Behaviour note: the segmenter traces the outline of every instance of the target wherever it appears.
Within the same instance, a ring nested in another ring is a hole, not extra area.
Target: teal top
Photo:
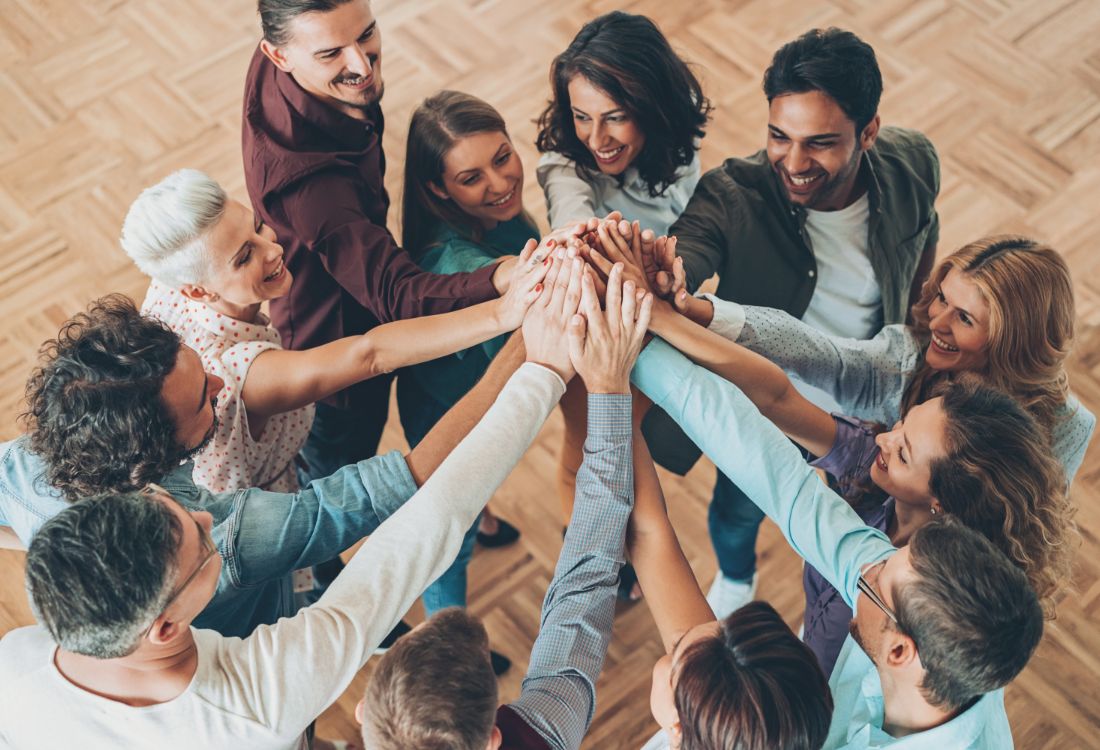
[[[438,419],[476,383],[509,336],[503,335],[471,348],[406,369],[399,378],[398,401],[402,421],[409,443],[415,445]],[[537,228],[522,214],[487,232],[480,243],[467,239],[448,226],[441,227],[434,242],[422,253],[414,258],[423,270],[439,274],[451,274],[474,271],[491,264],[501,257],[518,254],[529,239],[540,237]]]
[[[862,567],[885,559],[897,552],[886,534],[865,524],[852,508],[821,481],[796,448],[734,384],[695,364],[661,339],[654,339],[641,353],[631,376],[634,384],[668,413],[719,468],[775,522],[793,549],[830,582],[854,611],[859,593],[857,582]],[[1013,747],[1001,689],[985,694],[975,704],[939,727],[898,739],[882,730],[884,714],[881,682],[874,664],[849,635],[829,681],[835,708],[825,750],[983,750],[999,750]]]

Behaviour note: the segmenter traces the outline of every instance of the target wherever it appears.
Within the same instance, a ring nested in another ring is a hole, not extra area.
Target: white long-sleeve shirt
[[[466,530],[529,446],[566,386],[556,374],[535,364],[525,364],[512,377],[488,412],[417,493],[368,538],[318,603],[272,625],[261,626],[246,638],[227,638],[207,630],[194,630],[199,661],[190,686],[173,700],[147,707],[133,707],[95,695],[68,682],[53,664],[57,646],[40,625],[11,631],[0,642],[0,744],[21,748],[108,748],[135,747],[279,750],[307,747],[303,733],[311,722],[343,692],[375,648],[426,587],[448,567],[456,555]]]

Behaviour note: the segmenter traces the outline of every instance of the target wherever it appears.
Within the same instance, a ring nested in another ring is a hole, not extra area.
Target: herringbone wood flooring
[[[1100,413],[1100,260],[1090,226],[1100,201],[1100,3],[1095,0],[831,0],[696,0],[690,3],[590,0],[375,0],[383,35],[390,193],[397,196],[407,118],[418,100],[442,87],[468,91],[491,101],[504,113],[528,169],[527,206],[541,217],[542,196],[533,179],[535,118],[547,96],[547,64],[586,20],[618,6],[654,17],[684,57],[694,62],[717,109],[702,150],[703,168],[761,147],[766,115],[759,79],[775,47],[811,27],[830,25],[849,27],[875,46],[885,78],[883,121],[922,129],[938,147],[942,163],[942,253],[990,231],[1021,231],[1046,239],[1065,254],[1075,274],[1079,327],[1071,384],[1088,408]],[[260,34],[252,0],[0,0],[0,320],[0,439],[16,436],[23,386],[39,344],[93,297],[116,290],[141,298],[146,282],[117,247],[120,221],[138,190],[179,167],[202,167],[245,201],[239,145],[240,101],[244,69]],[[1074,583],[1032,664],[1006,693],[1017,746],[1026,749],[1100,747],[1100,541],[1100,448],[1093,446],[1073,488],[1084,538]],[[560,546],[560,521],[551,481],[561,424],[556,414],[492,503],[525,531],[522,542],[510,549],[477,552],[471,572],[470,608],[485,619],[495,645],[517,663],[501,684],[504,700],[516,696],[538,621],[538,610]],[[599,692],[599,705],[586,748],[636,748],[655,728],[648,711],[649,670],[661,651],[648,612],[638,605],[620,613]],[[708,582],[716,567],[706,534],[705,510],[714,469],[707,463],[682,480],[664,474],[673,518],[699,579]],[[770,525],[760,541],[762,583],[759,591],[795,625],[803,608],[798,561]],[[22,553],[0,552],[0,632],[32,622],[22,587]],[[363,674],[319,723],[322,736],[356,736],[351,709],[363,689]],[[393,419],[383,440],[388,447],[404,444]]]

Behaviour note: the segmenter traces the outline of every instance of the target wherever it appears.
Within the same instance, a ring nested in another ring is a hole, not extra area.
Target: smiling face
[[[675,645],[672,652],[661,657],[655,664],[652,671],[650,705],[653,716],[661,727],[668,730],[679,722],[674,695],[680,657],[691,645],[706,638],[713,638],[718,636],[720,629],[720,621],[714,620],[697,625],[686,631]]]
[[[348,115],[360,119],[366,118],[364,110],[380,100],[384,90],[381,67],[381,40],[379,31],[368,0],[351,0],[327,12],[306,12],[295,17],[289,24],[289,39],[285,45],[276,47],[265,40],[261,44],[261,49],[277,67],[291,75],[304,90]]]
[[[928,308],[929,326],[931,338],[924,360],[935,370],[958,372],[967,371],[983,371],[988,361],[987,351],[989,336],[990,307],[978,286],[962,272],[952,267],[942,281],[940,287]]]
[[[182,290],[187,296],[209,302],[215,298],[228,314],[289,293],[293,277],[283,263],[284,253],[272,230],[257,219],[249,209],[236,200],[227,200],[222,218],[202,236],[212,263],[204,285],[184,285]]]
[[[617,175],[625,171],[641,152],[645,143],[645,136],[628,112],[604,92],[592,85],[588,79],[581,75],[576,75],[569,81],[568,90],[576,136],[591,152],[600,171],[606,174]]]
[[[442,184],[429,183],[429,189],[440,198],[453,201],[462,211],[478,220],[488,230],[500,223],[515,218],[523,211],[522,194],[524,175],[522,163],[506,134],[502,132],[482,132],[460,138],[444,156],[444,171],[441,178]]]
[[[216,398],[225,384],[219,377],[205,372],[198,354],[187,345],[181,345],[174,368],[165,376],[161,392],[161,398],[176,427],[176,438],[179,445],[190,451],[199,451],[214,435],[217,427],[216,410]]]
[[[879,434],[875,440],[879,450],[870,470],[871,479],[898,502],[928,508],[934,500],[930,489],[931,469],[932,463],[946,456],[946,416],[942,406],[943,398],[936,397],[913,407],[903,420],[899,421],[892,430]]]
[[[857,189],[860,161],[863,152],[872,146],[877,136],[879,120],[877,115],[857,138],[854,123],[831,97],[819,91],[779,95],[770,102],[767,147],[768,159],[792,203],[808,209],[826,211],[844,208],[862,193]]]

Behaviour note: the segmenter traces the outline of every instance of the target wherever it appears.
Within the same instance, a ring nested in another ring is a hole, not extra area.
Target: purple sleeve
[[[827,454],[811,462],[811,466],[822,469],[837,478],[842,487],[862,480],[868,475],[877,451],[875,440],[877,432],[875,423],[862,421],[856,418],[833,413],[833,417],[837,428],[836,436],[833,446]]]

